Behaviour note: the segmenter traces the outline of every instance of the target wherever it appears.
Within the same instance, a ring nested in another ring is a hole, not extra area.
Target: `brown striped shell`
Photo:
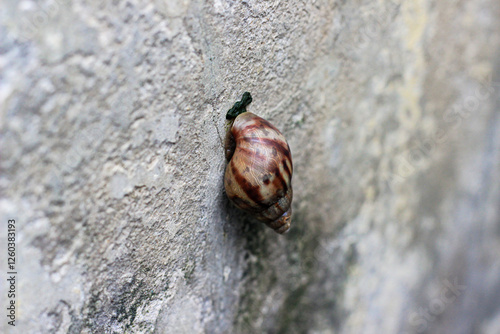
[[[292,210],[291,205],[293,194],[291,182],[293,169],[289,145],[281,132],[266,120],[249,112],[243,112],[235,118],[226,138],[226,156],[228,163],[225,173],[224,183],[227,196],[236,206],[252,215],[280,234],[286,232],[290,226]]]

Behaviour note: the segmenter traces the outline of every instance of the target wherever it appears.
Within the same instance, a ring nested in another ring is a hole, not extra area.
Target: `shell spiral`
[[[239,208],[250,213],[280,234],[286,232],[290,226],[292,210],[291,205],[293,194],[291,182],[293,169],[292,160],[289,145],[280,131],[266,120],[249,112],[243,112],[234,119],[232,126],[226,137],[226,156],[228,163],[225,173],[224,183],[227,196]]]

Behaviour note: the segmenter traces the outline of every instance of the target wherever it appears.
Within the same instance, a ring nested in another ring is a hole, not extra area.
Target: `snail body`
[[[288,143],[280,131],[266,120],[252,113],[246,111],[246,107],[251,101],[250,93],[245,93],[241,101],[237,102],[233,108],[228,112],[227,118],[231,120],[230,128],[226,137],[225,147],[228,164],[225,171],[224,184],[227,196],[241,210],[248,212],[281,235],[290,228],[292,209],[291,204],[293,196],[293,192],[291,183],[293,170],[292,159]]]

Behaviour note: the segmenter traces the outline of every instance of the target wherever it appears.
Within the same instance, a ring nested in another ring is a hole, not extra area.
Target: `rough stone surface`
[[[2,311],[1,333],[500,333],[500,99],[499,87],[500,4],[493,0],[270,1],[180,0],[176,1],[4,0],[0,10],[0,108],[1,112],[0,237],[1,298],[3,311],[7,304],[6,221],[17,220],[17,327],[9,326]],[[249,110],[271,121],[288,137],[294,160],[294,217],[291,231],[282,237],[231,206],[223,191],[225,112],[247,90],[255,97]]]

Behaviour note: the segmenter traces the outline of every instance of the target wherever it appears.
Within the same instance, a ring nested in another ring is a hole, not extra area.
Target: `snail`
[[[225,152],[228,163],[225,171],[224,184],[227,196],[238,208],[249,213],[272,229],[281,234],[287,231],[290,227],[292,211],[291,203],[293,198],[292,181],[293,166],[289,145],[281,132],[268,121],[252,113],[246,111],[246,106],[252,102],[252,98],[249,92],[244,92],[241,101],[236,102],[225,117],[230,121],[225,142]]]

